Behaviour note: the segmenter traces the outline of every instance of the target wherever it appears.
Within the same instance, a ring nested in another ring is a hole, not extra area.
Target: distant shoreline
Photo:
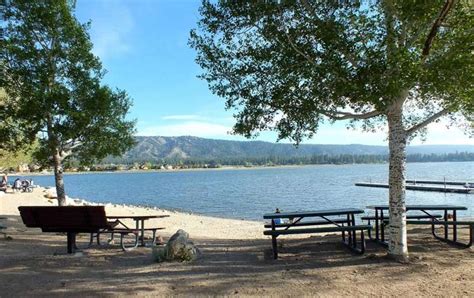
[[[174,169],[161,169],[139,170],[125,170],[103,171],[68,171],[64,172],[64,175],[74,175],[93,174],[136,173],[162,173],[185,172],[215,171],[230,170],[255,170],[283,168],[296,168],[316,166],[336,166],[353,165],[351,164],[308,164],[306,165],[287,165],[265,166],[253,166],[249,167],[243,166],[224,166],[216,168],[196,168]],[[54,175],[54,172],[9,172],[8,175],[11,176],[47,176]],[[376,163],[379,164],[387,164],[385,163]],[[375,164],[374,162],[369,164]]]
[[[267,166],[263,165],[243,166],[224,166],[213,168],[199,168],[165,169],[144,169],[126,170],[82,171],[68,171],[64,172],[64,175],[73,175],[96,174],[107,174],[140,173],[162,173],[185,172],[217,171],[234,170],[261,170],[268,169],[291,168],[318,167],[340,166],[357,165],[388,165],[388,162],[381,162],[379,163],[375,163],[331,164],[313,164],[291,165],[281,165]],[[8,176],[47,176],[54,175],[54,172],[50,171],[51,172],[8,172]],[[434,161],[432,162],[406,162],[409,163],[446,163],[446,161]],[[474,163],[474,161],[449,161],[454,163],[465,162],[470,162]]]

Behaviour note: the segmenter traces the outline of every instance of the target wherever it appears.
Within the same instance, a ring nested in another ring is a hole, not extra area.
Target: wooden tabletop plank
[[[169,215],[128,215],[112,216],[108,216],[110,215],[106,216],[109,219],[127,219],[140,220],[144,220],[156,218],[163,218],[171,216]]]
[[[353,214],[357,214],[364,213],[364,210],[352,208],[347,208],[343,209],[333,209],[325,210],[303,211],[290,212],[274,213],[270,213],[264,214],[263,219],[285,218],[293,218],[306,217],[327,216],[342,215]]]
[[[467,210],[467,207],[463,206],[455,205],[407,205],[406,208],[407,211],[412,210],[463,210]],[[365,208],[372,209],[379,209],[388,210],[390,206],[386,205],[370,205],[372,206],[368,206]]]

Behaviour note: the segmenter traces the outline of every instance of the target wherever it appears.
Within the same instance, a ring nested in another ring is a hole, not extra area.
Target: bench
[[[416,220],[407,220],[406,223],[408,225],[430,225],[432,228],[432,233],[435,238],[442,241],[460,246],[466,248],[471,247],[474,241],[474,221],[455,221],[433,220],[428,221]],[[453,235],[453,240],[447,239],[447,235],[443,237],[437,235],[435,230],[435,226],[443,226],[445,229],[445,233],[448,233],[447,226],[465,226],[469,227],[469,243],[461,243],[457,241],[457,233]],[[384,225],[388,225],[389,221],[388,219],[384,219]]]
[[[20,206],[19,209],[23,222],[27,227],[36,228],[40,228],[44,232],[54,232],[67,233],[67,252],[71,254],[77,249],[76,242],[76,234],[81,233],[91,233],[91,239],[89,246],[92,244],[93,234],[98,235],[104,233],[119,233],[121,236],[120,244],[123,250],[131,249],[125,245],[124,238],[127,234],[134,233],[136,240],[133,248],[137,247],[138,243],[138,233],[133,229],[115,229],[115,222],[108,222],[105,211],[104,206]],[[151,228],[146,230],[152,231],[154,236],[153,243],[155,240],[155,231],[163,228]],[[97,241],[100,245],[99,236]]]
[[[438,219],[442,218],[442,215],[438,214],[428,215],[423,214],[419,215],[407,215],[406,219],[414,219],[418,220],[425,219],[437,218]],[[378,219],[373,215],[369,216],[362,216],[361,219],[363,221],[367,221],[367,224],[371,225],[371,221],[376,221],[374,220]],[[373,238],[370,230],[369,229],[368,234],[369,239],[373,240]],[[384,234],[384,226],[382,226],[382,228],[381,233]],[[380,220],[383,218],[379,217],[378,218]],[[388,218],[384,217],[384,222],[386,218],[387,219]]]
[[[356,253],[361,254],[365,253],[365,246],[364,231],[372,229],[370,225],[366,225],[344,226],[343,225],[339,226],[321,227],[315,228],[285,229],[265,230],[264,235],[272,236],[272,247],[274,260],[278,258],[277,241],[277,237],[281,235],[309,234],[326,233],[337,232],[341,232],[342,234],[343,243]],[[360,248],[358,248],[355,239],[355,232],[360,231]],[[346,231],[349,235],[348,240],[346,240]],[[324,223],[328,225],[328,222]]]
[[[94,237],[96,237],[97,243],[98,245],[102,245],[100,241],[100,234],[111,234],[109,241],[114,241],[114,234],[120,234],[120,245],[123,250],[127,251],[138,247],[140,238],[140,233],[143,229],[136,229],[118,228],[112,227],[114,228],[110,228],[93,233],[90,234],[90,239],[89,246],[91,246],[94,241]],[[156,243],[156,231],[164,229],[166,228],[144,228],[143,231],[152,231],[152,241],[151,245],[154,246]],[[131,246],[126,246],[125,244],[124,237],[130,233],[134,234],[135,238],[134,244]]]
[[[276,229],[277,228],[284,227],[303,226],[322,225],[327,225],[331,223],[339,223],[344,224],[342,223],[347,223],[347,219],[335,219],[330,222],[326,221],[328,220],[308,221],[292,223],[291,222],[279,224],[275,224]],[[270,228],[273,226],[270,224],[265,224],[264,227],[266,228]]]
[[[273,259],[277,259],[278,255],[277,238],[281,235],[310,234],[340,232],[342,236],[342,241],[348,248],[357,253],[362,254],[365,252],[365,245],[364,232],[371,229],[371,225],[355,225],[355,214],[363,214],[363,210],[351,208],[343,209],[318,210],[312,211],[303,211],[280,213],[281,212],[264,214],[263,218],[271,220],[271,222],[264,224],[264,227],[269,229],[264,231],[264,235],[271,236],[272,240]],[[360,244],[358,247],[356,236],[358,231],[360,235]],[[287,219],[290,221],[283,223],[278,223],[279,219]],[[304,218],[310,219],[305,222]]]
[[[407,215],[406,219],[430,219],[434,217],[435,218],[442,218],[442,215],[438,214],[434,214],[436,215]],[[364,216],[360,218],[362,219],[360,220],[366,220],[370,222],[371,220],[375,220],[377,218],[374,216]],[[379,220],[381,219],[379,216]],[[386,218],[385,216],[384,218]]]
[[[27,206],[19,206],[19,211],[24,224],[28,227],[33,228],[40,228],[44,232],[58,232],[67,233],[67,251],[69,254],[74,253],[77,248],[76,243],[76,233],[93,233],[110,227],[107,221],[104,206]]]

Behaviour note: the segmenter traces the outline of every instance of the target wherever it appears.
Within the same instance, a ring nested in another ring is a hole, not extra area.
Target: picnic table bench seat
[[[309,221],[299,222],[294,223],[290,222],[286,223],[276,224],[275,225],[276,228],[294,226],[303,226],[322,225],[326,225],[331,224],[331,222],[335,223],[339,223],[344,224],[342,223],[347,223],[347,219],[335,219],[330,222],[329,222],[325,220]],[[273,226],[270,224],[265,224],[264,227],[266,228],[270,228]]]
[[[40,228],[44,232],[54,232],[67,233],[67,253],[73,253],[77,250],[76,241],[76,234],[81,233],[87,233],[91,234],[91,240],[93,234],[99,235],[101,233],[120,233],[121,237],[121,245],[123,250],[131,249],[124,246],[124,236],[130,233],[135,233],[136,240],[134,247],[136,247],[138,242],[138,233],[133,229],[119,229],[115,228],[115,222],[108,221],[104,206],[19,206],[19,211],[24,224],[28,227],[33,228]],[[155,231],[163,228],[149,228],[153,233],[153,241],[155,241]]]
[[[104,206],[19,206],[19,211],[24,224],[28,227],[35,228],[40,228],[44,232],[62,232],[67,233],[67,253],[74,253],[76,249],[76,233],[92,233],[109,227],[106,217]]]
[[[433,218],[438,218],[436,219],[442,218],[442,215],[440,214],[427,215],[425,214],[418,214],[416,215],[407,215],[407,219],[414,220],[428,219]],[[383,218],[379,217],[381,216],[377,217],[374,215],[371,215],[367,216],[362,216],[361,219],[363,221],[367,221],[367,224],[371,225],[371,221],[374,221],[378,219],[379,221]],[[368,234],[369,239],[373,240],[372,231],[370,230],[369,229]],[[381,228],[384,229],[384,227]]]
[[[407,224],[416,225],[454,225],[469,226],[474,225],[474,221],[451,221],[437,220],[431,221],[433,220],[428,221],[416,220],[407,220],[406,222]],[[384,223],[387,224],[389,223],[389,219],[384,219]]]
[[[156,231],[166,229],[162,227],[152,228],[135,229],[119,228],[112,227],[112,228],[105,229],[97,232],[98,233],[91,233],[90,238],[89,247],[93,244],[95,237],[98,245],[102,245],[100,239],[101,234],[111,234],[109,241],[114,241],[114,234],[120,234],[120,245],[123,250],[127,251],[138,247],[140,238],[140,231],[152,231],[152,246],[156,244]],[[132,246],[126,246],[124,239],[128,234],[134,234],[135,240]]]
[[[435,238],[439,240],[460,246],[466,248],[471,247],[474,242],[474,221],[458,220],[454,221],[450,220],[446,221],[447,220],[436,220],[407,220],[406,223],[408,225],[430,225],[432,228],[432,233]],[[462,243],[457,240],[457,236],[452,240],[446,238],[448,237],[442,237],[436,234],[435,226],[444,226],[446,234],[447,232],[447,226],[467,226],[469,230],[469,241],[466,243]],[[383,219],[383,229],[389,223],[389,219]]]
[[[421,215],[407,215],[406,219],[429,219],[434,217],[435,218],[442,218],[442,216],[441,214],[437,214],[429,215],[419,214]],[[371,216],[362,216],[360,220],[369,221],[369,225],[371,220],[375,220],[378,219],[373,215],[369,215]],[[377,218],[379,219],[381,218],[379,217]]]
[[[310,211],[303,211],[283,213],[270,213],[263,215],[264,219],[270,219],[272,223],[265,223],[264,226],[267,230],[264,231],[264,235],[271,236],[272,240],[273,259],[278,259],[278,253],[277,238],[282,235],[309,234],[325,233],[340,232],[342,237],[342,242],[353,251],[360,254],[365,253],[365,245],[364,232],[371,229],[371,225],[356,225],[354,214],[358,214],[363,213],[363,210],[350,208],[344,209],[337,209]],[[283,219],[289,219],[289,222],[277,223],[278,218]],[[358,247],[356,236],[357,231],[360,235],[360,244]],[[323,220],[312,220],[304,221],[303,218],[315,218],[315,217]],[[333,216],[337,216],[334,218],[329,218]]]
[[[354,226],[333,226],[329,227],[311,228],[296,229],[280,230],[268,230],[264,231],[264,235],[276,236],[280,235],[303,234],[317,233],[340,232],[359,231],[368,230],[372,229],[370,225],[358,225]]]
[[[350,249],[355,252],[362,255],[365,251],[365,244],[364,231],[369,231],[372,227],[369,225],[342,225],[338,226],[332,226],[312,228],[284,229],[279,229],[265,230],[264,235],[272,236],[272,247],[274,260],[278,258],[277,237],[281,235],[310,234],[339,232],[341,232],[343,243]],[[360,234],[360,247],[357,246],[356,235],[357,230]],[[346,233],[348,233],[347,241],[346,238]],[[324,224],[330,224],[328,221]],[[284,227],[285,225],[281,225],[279,226]],[[318,225],[322,225],[319,222]],[[291,225],[286,225],[288,227]]]

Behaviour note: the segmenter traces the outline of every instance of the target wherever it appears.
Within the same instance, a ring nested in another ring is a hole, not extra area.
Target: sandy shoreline
[[[166,227],[161,234],[165,240],[178,229],[184,229],[202,252],[202,256],[196,261],[189,263],[166,262],[161,264],[153,261],[150,247],[143,247],[127,252],[122,251],[118,245],[94,246],[83,250],[82,254],[74,256],[65,254],[65,235],[56,233],[43,233],[38,229],[29,229],[23,225],[17,209],[19,205],[56,205],[55,201],[44,197],[44,189],[37,188],[33,193],[24,193],[0,195],[0,224],[7,226],[6,232],[9,238],[0,237],[0,297],[25,296],[148,296],[315,296],[332,297],[336,296],[375,297],[381,296],[474,297],[474,250],[456,248],[434,239],[427,227],[409,229],[409,248],[411,255],[411,262],[407,264],[396,263],[387,258],[385,248],[371,242],[367,242],[367,252],[363,255],[351,254],[340,242],[340,235],[289,237],[279,238],[280,256],[276,261],[271,258],[271,241],[263,233],[263,222],[208,217],[158,209],[106,204],[107,215],[126,215],[169,214],[167,218],[148,221],[149,225]],[[77,241],[83,246],[88,240],[87,235],[81,235]],[[463,240],[467,239],[466,230],[457,236]]]

